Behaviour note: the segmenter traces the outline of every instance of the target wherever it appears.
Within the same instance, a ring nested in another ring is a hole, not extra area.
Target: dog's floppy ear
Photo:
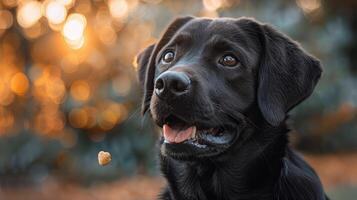
[[[263,47],[261,60],[258,77],[259,84],[257,93],[258,103],[263,116],[270,125],[277,126],[285,120],[287,112],[308,97],[312,92],[321,75],[322,71],[319,61],[306,52],[295,42],[285,35],[279,32],[270,26],[265,24],[261,25],[262,37],[261,41]]]
[[[144,49],[137,57],[136,64],[137,62],[138,68],[138,72],[137,70],[138,75],[138,79],[141,87],[144,88],[146,72],[148,63],[153,50],[154,50],[155,44],[152,44]]]
[[[162,47],[166,45],[178,30],[185,24],[194,18],[189,16],[186,17],[181,17],[174,20],[168,27],[164,33],[161,38],[157,43],[146,48],[143,52],[138,55],[137,60],[139,70],[138,71],[138,75],[139,81],[142,87],[143,87],[144,93],[142,105],[142,115],[147,111],[149,107],[150,101],[154,87],[154,83],[156,67],[155,68],[156,62],[156,58]]]

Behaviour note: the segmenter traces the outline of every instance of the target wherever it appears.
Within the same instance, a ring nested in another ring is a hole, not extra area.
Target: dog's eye
[[[219,62],[221,65],[229,67],[233,67],[237,65],[238,63],[237,57],[236,59],[233,55],[225,55],[221,58],[220,58]]]
[[[168,64],[166,63],[171,63],[174,59],[175,55],[173,51],[169,51],[165,52],[162,58],[163,63]]]

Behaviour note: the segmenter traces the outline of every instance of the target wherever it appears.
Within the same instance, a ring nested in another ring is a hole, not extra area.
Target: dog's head
[[[160,142],[162,154],[178,159],[210,157],[220,154],[235,143],[249,115],[253,112],[258,114],[262,120],[258,123],[270,126],[278,126],[284,123],[288,111],[305,99],[311,94],[321,74],[320,62],[300,48],[298,44],[269,26],[248,18],[233,19],[227,18],[214,19],[187,17],[177,19],[171,23],[159,41],[145,49],[138,57],[139,73],[139,80],[144,89],[143,109],[144,113],[149,109],[154,121],[164,130]]]

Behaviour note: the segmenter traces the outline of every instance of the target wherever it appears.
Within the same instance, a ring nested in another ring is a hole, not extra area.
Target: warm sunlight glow
[[[0,105],[2,106],[6,106],[10,105],[13,101],[14,100],[14,96],[13,92],[11,92],[10,88],[8,86],[4,81],[0,79]]]
[[[222,0],[203,0],[203,4],[206,10],[210,11],[214,11],[218,9],[222,6]]]
[[[27,1],[21,6],[19,8],[17,12],[17,20],[20,25],[25,28],[28,28],[32,26],[40,19],[42,15],[41,8],[41,3],[37,1]]]
[[[69,121],[72,126],[78,128],[82,128],[86,126],[88,121],[88,119],[87,112],[83,109],[74,109],[70,111],[69,116]]]
[[[124,0],[109,0],[108,4],[109,6],[110,12],[112,16],[112,17],[116,18],[120,18],[124,17],[127,13],[128,9],[128,5],[126,1]]]
[[[61,78],[53,77],[49,77],[49,78],[47,81],[45,88],[47,90],[45,90],[48,97],[49,98],[56,104],[58,104],[62,103],[63,99],[64,99],[66,90],[63,80],[59,79]]]
[[[72,84],[71,89],[70,91],[73,98],[78,101],[87,101],[90,96],[91,92],[90,87],[87,81],[81,80],[77,80],[79,81],[76,81]]]
[[[319,0],[297,0],[297,3],[299,7],[301,7],[302,10],[306,13],[311,13],[315,11],[321,7],[321,1]]]
[[[83,15],[79,14],[75,13],[77,14],[71,14],[68,18],[63,28],[62,33],[65,38],[66,42],[70,45],[71,48],[78,49],[83,46],[84,40],[84,33],[86,25],[86,19]]]
[[[13,18],[11,12],[10,12],[6,10],[0,10],[0,31],[6,29],[10,28],[12,26],[13,22]]]
[[[18,0],[2,0],[2,4],[6,6],[6,7],[10,7],[10,8],[14,7],[18,5]]]
[[[101,30],[99,32],[99,38],[101,42],[107,45],[111,45],[114,44],[117,38],[117,36],[115,30],[109,25],[105,25],[100,28]]]
[[[64,5],[56,1],[53,1],[48,3],[45,10],[45,14],[50,23],[56,24],[60,24],[61,23],[65,20],[67,13],[67,11]]]
[[[73,6],[75,2],[75,0],[57,0],[57,2],[61,3],[61,4],[66,6],[68,8]]]
[[[15,94],[20,95],[24,95],[28,89],[29,87],[29,82],[25,74],[18,72],[12,77],[10,85],[11,89]]]

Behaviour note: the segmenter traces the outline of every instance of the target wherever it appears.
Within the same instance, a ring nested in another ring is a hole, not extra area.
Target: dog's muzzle
[[[155,84],[155,93],[159,98],[164,99],[172,98],[176,98],[183,95],[184,94],[188,93],[190,89],[191,81],[188,76],[184,73],[182,72],[171,71],[167,71],[163,73],[156,79]]]

